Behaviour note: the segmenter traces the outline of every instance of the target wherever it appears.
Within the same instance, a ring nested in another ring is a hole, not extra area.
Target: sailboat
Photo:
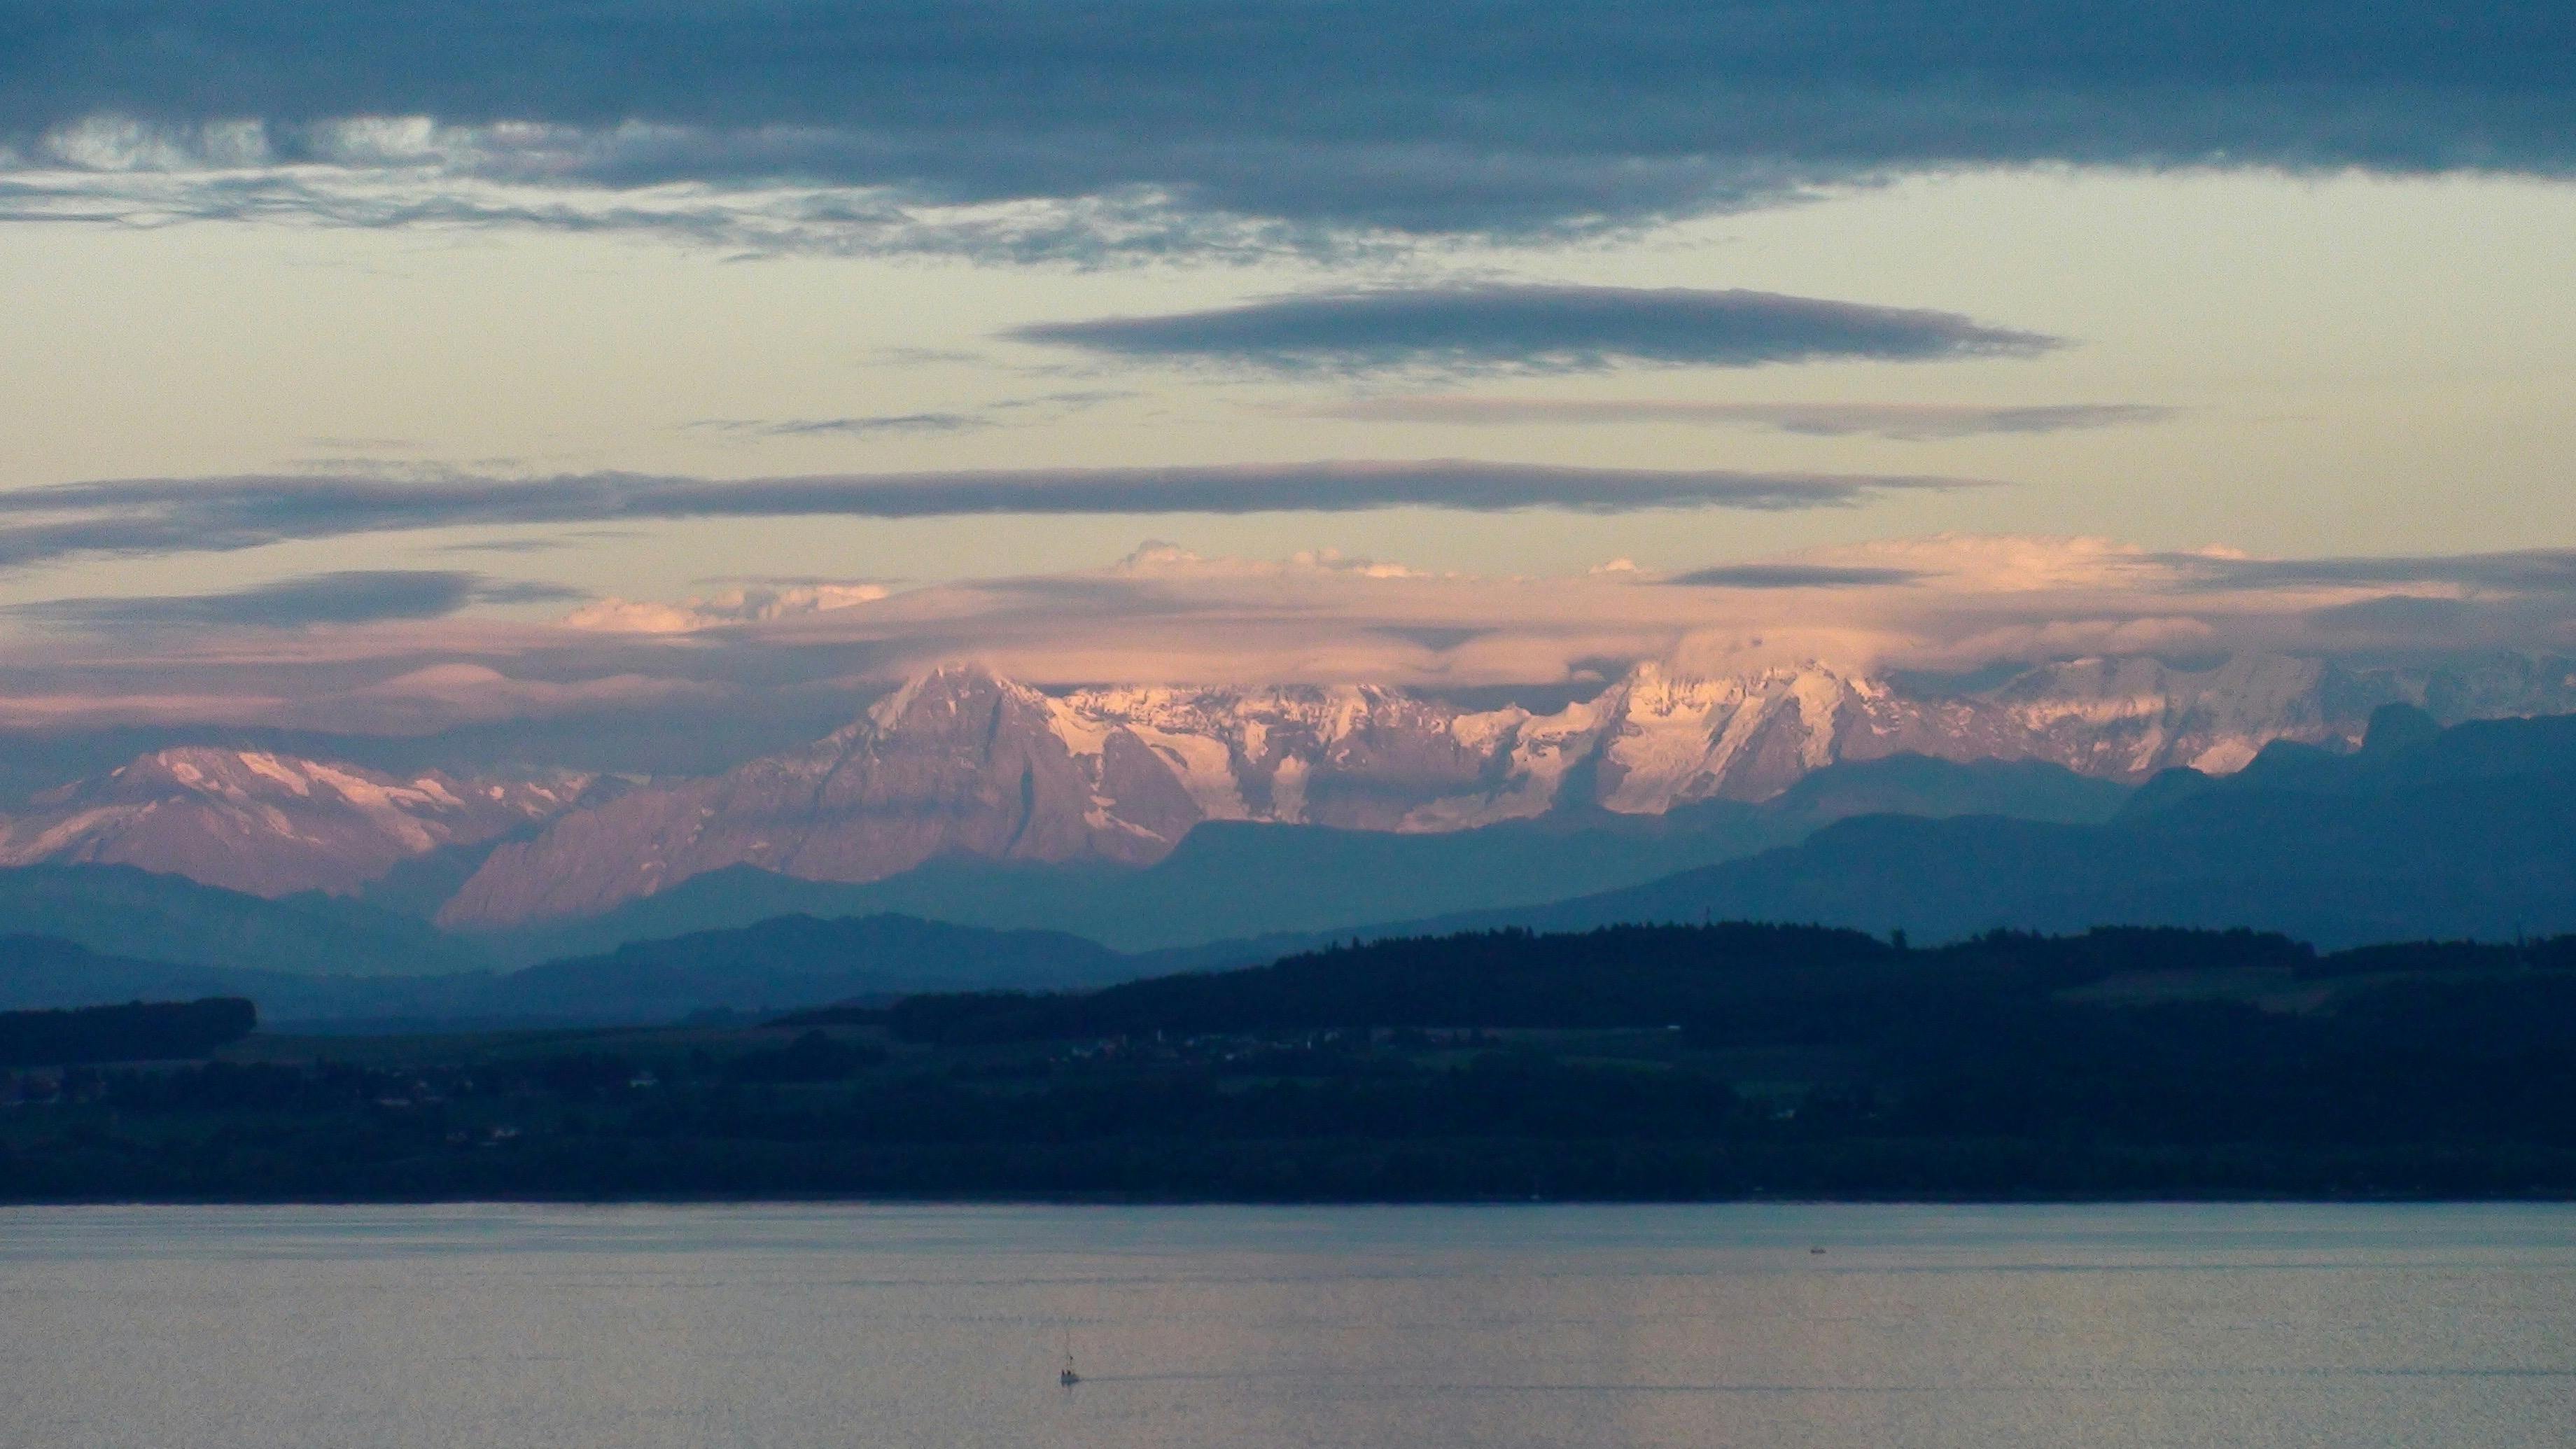
[[[1075,1360],[1070,1350],[1069,1329],[1066,1336],[1062,1367],[1059,1374],[1059,1385],[1069,1388],[1080,1382],[1080,1377],[1075,1368]]]

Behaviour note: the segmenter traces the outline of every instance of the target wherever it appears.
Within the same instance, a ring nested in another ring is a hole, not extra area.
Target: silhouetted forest
[[[0,1125],[0,1193],[17,1200],[898,1195],[1294,1200],[1445,1198],[2495,1196],[2576,1194],[2576,937],[2519,945],[2417,944],[2322,955],[2278,935],[2109,929],[2066,938],[2001,933],[1935,949],[1821,928],[1713,924],[1543,936],[1513,932],[1343,946],[1244,971],[1155,979],[1088,993],[919,996],[885,1009],[826,1009],[763,1025],[379,1039],[252,1037],[205,1064],[13,1074]]]
[[[1701,927],[1625,926],[1555,936],[1512,930],[1350,944],[1243,970],[1153,978],[1083,994],[976,993],[914,996],[891,1008],[884,1020],[904,1039],[947,1042],[1326,1027],[1483,1027],[1574,1028],[1681,1024],[1737,1039],[1824,1040],[1846,1035],[1885,1014],[1908,1015],[1924,992],[1945,1001],[2064,988],[2127,970],[2210,970],[2253,966],[2308,967],[2318,959],[2306,946],[2269,934],[2148,929],[2101,930],[2069,939],[1996,932],[1975,941],[1922,952],[1847,929],[1731,923]]]
[[[0,1067],[195,1058],[252,1033],[257,1021],[252,1002],[235,998],[212,998],[186,1003],[143,1003],[75,1009],[0,1012]]]

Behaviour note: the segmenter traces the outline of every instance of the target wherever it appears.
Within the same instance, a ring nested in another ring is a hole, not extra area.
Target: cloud
[[[18,604],[0,611],[47,627],[101,633],[141,630],[217,627],[287,628],[441,618],[475,604],[504,604],[564,601],[584,597],[580,591],[542,583],[494,581],[474,572],[373,570],[338,572],[285,579],[223,594],[67,598]]]
[[[2375,556],[2317,559],[2266,559],[2202,555],[2167,555],[2162,557],[2189,574],[2194,587],[2209,590],[2292,590],[2378,585],[2416,585],[2499,593],[2576,594],[2576,549],[2545,549],[2448,556]]]
[[[1491,284],[1295,295],[1205,311],[1030,325],[1005,334],[1016,340],[1067,345],[1121,357],[1215,362],[1279,370],[1427,368],[1450,372],[1595,370],[1620,364],[1732,367],[1851,358],[1917,361],[1986,356],[2029,356],[2062,344],[2055,338],[1986,326],[1952,313],[1876,306],[1744,290],[1650,289],[1563,285]]]
[[[1006,416],[1037,411],[1068,413],[1137,395],[1129,390],[1093,389],[1060,391],[1033,396],[1006,398],[982,404],[978,411],[934,411],[783,420],[745,419],[706,419],[687,424],[689,428],[780,437],[838,434],[861,436],[890,432],[951,433],[998,427]]]
[[[1706,568],[1672,577],[1665,582],[1680,586],[1752,589],[1841,588],[1899,585],[1918,581],[1926,576],[1916,570],[1879,566],[1779,563],[1753,563]]]
[[[870,582],[810,582],[769,587],[738,588],[675,603],[607,598],[575,610],[564,621],[573,628],[639,634],[680,634],[827,612],[874,602],[888,597],[890,590],[885,584]]]
[[[1157,544],[1095,570],[892,588],[880,583],[746,584],[687,600],[607,600],[552,622],[467,612],[300,631],[226,622],[100,635],[23,631],[0,640],[0,725],[61,730],[198,723],[416,737],[472,727],[486,757],[541,758],[511,741],[546,739],[557,753],[616,742],[620,768],[698,768],[830,732],[872,689],[937,662],[976,661],[1035,684],[1389,685],[1449,692],[1577,689],[1648,657],[1691,671],[1755,670],[1814,661],[1847,670],[1973,672],[1988,666],[2093,656],[2263,654],[2454,661],[2486,651],[2518,652],[2548,680],[2576,676],[2576,596],[2562,591],[2472,597],[2439,579],[2510,574],[2521,555],[2425,558],[2406,579],[2220,590],[2206,583],[2212,566],[2331,572],[2345,560],[2266,560],[2165,553],[2099,539],[1944,536],[1880,541],[1735,562],[1672,578],[1639,568],[1539,578],[1454,575],[1320,552],[1265,559],[1205,557]]]
[[[1383,632],[1390,636],[1419,646],[1436,654],[1448,653],[1465,644],[1492,633],[1489,629],[1471,626],[1382,625]]]
[[[470,723],[547,718],[568,714],[669,705],[674,702],[705,698],[725,692],[694,682],[629,674],[566,681],[516,678],[488,666],[465,661],[427,665],[369,684],[321,696],[299,712],[299,722],[309,727],[384,734],[428,733]]]
[[[2139,404],[1980,405],[1824,402],[1727,402],[1432,395],[1358,398],[1308,409],[1308,415],[1358,421],[1479,425],[1672,424],[1763,427],[1786,433],[1820,437],[1873,436],[1902,441],[1926,441],[1994,434],[2036,434],[2158,423],[2177,415],[2173,408]]]
[[[1772,511],[1854,506],[1886,493],[1981,486],[1970,481],[1930,476],[1592,468],[1451,460],[852,474],[720,480],[613,473],[511,479],[449,474],[414,481],[304,475],[112,480],[41,486],[0,493],[0,568],[83,554],[154,554],[248,549],[288,540],[459,526],[622,523],[706,517],[823,516],[890,518],[1008,514],[1073,515],[1172,513],[1339,512],[1405,507],[1482,511],[1551,508],[1601,514],[1661,508],[1722,508]]]
[[[772,436],[803,436],[829,434],[860,436],[890,432],[949,433],[984,429],[995,425],[991,418],[951,410],[912,413],[783,420],[710,419],[691,423],[691,428]]]
[[[1556,0],[1239,0],[1219,8],[1146,0],[843,0],[678,0],[602,13],[576,0],[129,0],[112,6],[4,0],[0,19],[0,141],[22,158],[0,210],[139,225],[208,214],[368,225],[501,224],[650,229],[724,246],[966,250],[1021,259],[1312,245],[1320,235],[1565,235],[1775,201],[1897,172],[2035,164],[2568,173],[2576,153],[2576,18],[2561,4],[2426,0],[2355,6],[2315,0],[1845,0],[1566,5]]]
[[[505,538],[468,541],[439,545],[438,552],[455,553],[528,554],[560,551],[577,546],[580,539],[608,535],[610,531],[600,530],[535,537]]]

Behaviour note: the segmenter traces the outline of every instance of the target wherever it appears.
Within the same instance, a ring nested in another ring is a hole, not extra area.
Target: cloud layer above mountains
[[[739,4],[698,0],[608,9],[556,0],[244,0],[215,8],[170,0],[0,2],[0,135],[15,157],[0,185],[0,214],[140,221],[192,216],[298,217],[366,227],[453,221],[655,230],[734,247],[960,251],[1022,259],[1314,246],[1337,236],[1564,236],[1794,198],[1814,189],[1912,171],[2032,164],[2567,173],[2576,160],[2576,12],[2531,0],[2412,0],[2365,6],[2213,0],[1879,0],[1556,3],[1552,0],[1142,0]]]
[[[2164,549],[2217,536],[2291,555],[2561,541],[2564,186],[2379,186],[2377,176],[2576,179],[2576,8],[2562,0],[1413,0],[0,0],[0,234],[18,289],[1,511],[0,727],[251,726],[391,735],[635,738],[643,760],[846,718],[854,701],[928,662],[968,658],[1036,682],[1380,682],[1436,689],[1577,689],[1646,656],[1709,671],[1800,661],[1935,671],[2102,652],[2576,650],[2576,562],[2563,552],[2317,559]],[[2107,531],[2155,543],[1958,536],[1844,546],[1863,529]],[[1155,548],[1095,569],[1147,530],[1250,560]],[[1385,558],[1438,558],[1478,573],[1418,573]],[[1658,569],[1583,564],[1629,551]]]
[[[0,492],[0,568],[76,556],[235,551],[286,541],[465,526],[626,523],[649,520],[821,516],[896,519],[965,515],[1109,515],[1174,513],[1344,512],[1409,506],[1484,512],[1543,507],[1604,514],[1663,508],[1724,508],[1775,511],[1848,506],[1887,492],[1973,488],[1973,481],[1938,477],[1585,467],[1456,460],[1429,460],[856,474],[723,480],[609,473],[535,478],[446,475],[400,479],[299,475],[80,482]]]
[[[0,650],[0,726],[59,730],[140,724],[250,726],[401,736],[579,718],[590,735],[637,739],[700,764],[731,735],[839,718],[888,682],[938,662],[973,661],[1034,683],[1382,683],[1438,690],[1585,689],[1647,657],[1689,672],[1736,672],[1816,660],[1844,670],[1950,671],[2103,654],[2199,658],[2250,650],[2395,659],[2498,649],[2576,655],[2576,560],[2561,552],[2372,562],[2371,567],[2151,551],[2096,540],[1945,536],[1822,550],[1665,576],[1617,563],[1577,576],[1522,578],[1423,573],[1385,562],[1309,554],[1281,561],[1212,559],[1156,544],[1105,570],[900,587],[875,582],[748,584],[691,600],[599,600],[551,624],[482,616],[392,617],[288,627],[273,601],[375,589],[330,575],[186,604],[146,600],[143,617],[196,617],[196,631],[104,651],[78,637],[24,632]]]
[[[566,601],[581,598],[580,592],[541,583],[496,581],[472,572],[445,570],[354,570],[273,581],[234,591],[216,594],[64,598],[10,606],[1,612],[45,626],[108,634],[211,627],[288,628],[442,618],[477,604],[515,604]]]

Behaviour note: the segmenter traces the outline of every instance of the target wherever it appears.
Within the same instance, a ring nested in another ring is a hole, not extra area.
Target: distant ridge
[[[0,870],[0,932],[60,938],[105,955],[292,974],[354,976],[468,971],[489,967],[492,959],[474,944],[443,934],[426,923],[353,901],[312,894],[274,901],[126,865],[39,865]]]
[[[2088,659],[2032,666],[1997,684],[1968,689],[1915,688],[1813,662],[1703,677],[1642,661],[1593,696],[1544,715],[1519,706],[1475,710],[1380,686],[1245,688],[1102,687],[1055,695],[968,665],[915,677],[834,735],[706,779],[658,783],[551,821],[531,840],[502,845],[438,912],[442,925],[486,931],[594,917],[706,874],[744,865],[809,880],[871,883],[951,857],[1017,864],[1144,866],[1165,858],[1197,825],[1235,821],[1413,834],[1452,832],[1571,811],[1650,817],[1705,803],[1769,801],[1826,767],[1911,753],[1956,761],[2033,761],[2124,783],[2179,763],[2232,769],[2278,738],[2349,744],[2362,730],[2349,708],[2399,698],[2421,681],[2347,675],[2321,660],[2246,654],[2188,668],[2148,658]],[[2521,671],[2517,699],[2567,705],[2573,693],[2554,673]]]
[[[1866,816],[1830,825],[1802,844],[1617,890],[1538,907],[1385,925],[1369,935],[1508,926],[1570,931],[1620,923],[1743,919],[1812,922],[1939,942],[1998,927],[2066,933],[2104,925],[2240,927],[2279,931],[2326,948],[2422,938],[2508,939],[2576,931],[2576,716],[2468,723],[2429,733],[2410,711],[2381,716],[2392,735],[2349,755],[2278,743],[2232,777],[2177,771],[2151,782],[2115,820],[2097,826],[1982,817]]]
[[[766,893],[771,909],[898,910],[996,924],[1062,925],[1105,939],[1140,916],[1007,915],[1018,886],[976,903],[974,871],[1130,872],[1176,858],[1192,837],[1262,827],[1423,838],[1515,824],[1597,826],[1696,815],[1695,844],[1660,862],[1631,862],[1616,827],[1547,880],[1493,835],[1447,867],[1415,869],[1409,847],[1289,849],[1262,900],[1276,909],[1184,916],[1144,896],[1170,933],[1119,937],[1130,947],[1516,905],[1617,887],[1798,838],[1759,828],[1721,843],[1704,826],[1725,807],[1759,806],[1806,827],[1856,813],[1994,813],[2043,819],[2096,819],[2096,796],[2179,767],[2223,774],[2284,740],[2338,753],[2358,743],[2373,708],[2418,704],[2442,721],[2576,710],[2576,660],[2485,654],[2416,668],[2249,652],[2203,659],[2110,656],[2047,660],[1952,677],[1806,661],[1703,674],[1651,659],[1583,687],[1454,696],[1368,684],[1038,687],[961,664],[908,678],[836,729],[708,775],[626,779],[519,764],[392,770],[329,757],[324,738],[150,744],[120,765],[48,788],[0,813],[0,865],[131,864],[273,899],[324,891],[486,935],[519,934],[548,948],[610,944],[622,931],[576,929],[712,877],[718,885],[671,912],[641,914],[652,932],[746,923],[749,871],[884,894]],[[764,740],[811,727],[773,723]],[[1986,773],[1941,777],[1937,763]],[[1205,865],[1182,859],[1173,884]]]
[[[1827,766],[1768,803],[1713,800],[1646,817],[1579,809],[1449,833],[1401,833],[1226,821],[1201,823],[1151,866],[1003,864],[955,855],[875,883],[811,882],[743,865],[707,873],[592,919],[479,938],[493,951],[515,962],[603,950],[618,943],[742,925],[780,914],[861,915],[890,911],[981,926],[1064,930],[1128,951],[1164,950],[1256,937],[1305,935],[1436,913],[1530,905],[1652,880],[1677,869],[1731,859],[1803,838],[1824,823],[1862,811],[1899,809],[1924,814],[1991,812],[2058,820],[2101,821],[2118,811],[2129,788],[2036,761],[1964,763],[1902,755]]]
[[[747,927],[629,945],[607,954],[553,961],[511,973],[476,971],[407,976],[321,976],[110,955],[50,936],[0,936],[0,1009],[55,1009],[228,996],[254,1001],[262,1018],[277,1027],[452,1030],[467,1026],[659,1024],[708,1011],[762,1012],[931,991],[1054,990],[1095,987],[1174,967],[1155,958],[1129,957],[1064,933],[991,931],[890,915],[828,920],[789,915]]]

